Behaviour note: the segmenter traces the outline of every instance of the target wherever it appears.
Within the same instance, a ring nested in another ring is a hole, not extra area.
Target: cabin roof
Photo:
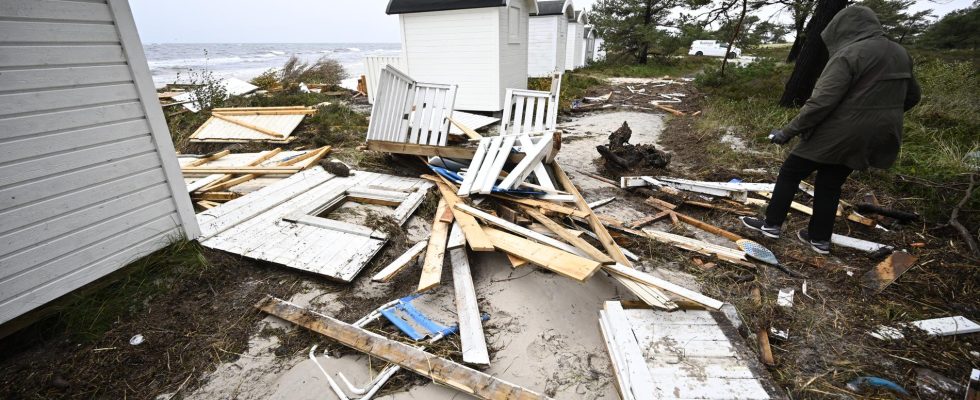
[[[555,0],[551,1],[537,1],[538,8],[538,12],[531,15],[534,16],[546,16],[567,14],[569,20],[574,21],[575,16],[571,1],[569,0]]]
[[[386,12],[388,15],[397,14],[438,11],[480,8],[495,7],[499,7],[507,5],[507,0],[390,0]]]

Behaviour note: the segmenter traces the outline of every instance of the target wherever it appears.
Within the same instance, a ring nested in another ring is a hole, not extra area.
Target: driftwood
[[[664,152],[649,144],[632,145],[628,143],[632,132],[625,121],[620,128],[610,134],[609,139],[609,144],[597,146],[597,150],[606,162],[606,167],[618,170],[625,170],[647,168],[664,168],[670,163],[670,154]]]

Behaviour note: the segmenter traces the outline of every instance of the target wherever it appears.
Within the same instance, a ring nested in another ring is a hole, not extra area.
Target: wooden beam
[[[404,253],[390,263],[384,268],[372,277],[372,281],[379,282],[387,282],[396,275],[414,262],[427,246],[428,242],[424,240],[417,243],[411,247]]]
[[[254,306],[259,310],[326,336],[346,346],[417,373],[438,383],[482,399],[492,400],[509,399],[520,400],[547,399],[547,397],[529,390],[432,354],[407,344],[389,339],[377,334],[351,325],[325,315],[314,312],[277,298],[267,296]]]
[[[224,150],[217,152],[195,160],[185,165],[185,167],[196,167],[221,158],[229,154],[230,154],[230,150]]]
[[[442,272],[449,228],[450,224],[440,221],[438,217],[434,219],[432,228],[429,239],[423,264],[422,273],[417,291],[421,292],[432,288],[440,284]],[[448,206],[444,200],[440,200],[437,208],[436,215],[442,215],[446,210]]]
[[[433,180],[442,195],[443,200],[444,200],[462,229],[470,248],[476,251],[493,251],[494,247],[491,241],[487,238],[476,219],[470,215],[455,208],[457,204],[465,204],[462,199],[458,197],[452,187],[440,180]]]
[[[456,208],[465,212],[475,217],[478,217],[489,223],[507,230],[514,233],[533,239],[536,241],[561,250],[570,253],[582,256],[587,256],[587,253],[575,247],[524,227],[509,222],[501,218],[489,214],[480,210],[464,204],[457,204]]]
[[[450,256],[452,267],[455,301],[459,325],[459,334],[461,342],[463,361],[468,364],[489,365],[490,361],[485,336],[482,325],[482,319],[478,306],[477,297],[466,252],[465,246],[450,250]]]
[[[182,173],[187,174],[251,174],[292,174],[300,171],[302,168],[290,167],[190,167],[188,168],[182,168]]]
[[[913,266],[918,258],[903,251],[896,251],[890,255],[873,269],[869,270],[862,278],[861,285],[869,289],[874,293],[879,293],[887,287]]]
[[[567,242],[583,251],[594,260],[604,264],[612,264],[616,262],[607,255],[584,240],[548,217],[530,207],[522,207],[523,211]]]
[[[331,146],[324,146],[322,148],[311,150],[306,153],[278,163],[274,166],[278,167],[291,166],[305,160],[309,160],[300,167],[304,169],[315,163],[331,151]],[[202,191],[212,191],[225,190],[258,177],[260,175],[252,174],[246,174],[237,178],[229,179],[232,175],[223,175],[223,178],[212,184],[205,187]],[[269,159],[275,154],[263,155],[263,156],[249,164],[249,166],[256,166]],[[280,151],[275,151],[276,155]]]
[[[737,241],[743,239],[741,236],[684,214],[672,210],[677,206],[652,197],[645,200],[647,204],[664,211],[670,211],[668,214],[688,224],[710,233],[721,236],[733,241]]]
[[[576,198],[577,208],[587,213],[586,220],[607,253],[618,263],[632,268],[632,264],[615,242],[599,218],[592,212],[587,203],[566,173],[562,169],[558,163],[552,164],[559,185]],[[651,287],[645,286],[624,277],[614,275],[615,279],[649,305],[670,310],[679,307],[673,302],[661,291]]]
[[[590,277],[598,270],[601,264],[595,261],[544,245],[488,227],[484,227],[484,231],[490,237],[497,249],[520,258],[564,276],[580,281],[584,281]]]
[[[546,212],[552,212],[582,218],[586,218],[588,213],[574,208],[563,206],[550,202],[535,199],[519,198],[509,196],[493,194],[493,197],[523,205],[540,208]]]
[[[367,142],[367,150],[386,152],[391,153],[425,156],[435,156],[451,158],[468,159],[472,159],[476,149],[450,146],[438,146],[407,143],[388,142],[371,140]],[[523,159],[524,153],[512,153],[508,159],[508,161],[516,163]]]
[[[212,117],[258,132],[275,138],[282,139],[287,135],[277,132],[261,127],[248,123],[217,113],[212,112]]]
[[[227,185],[222,184],[232,178],[234,174],[223,174],[204,187],[196,191],[207,192],[225,190],[235,185],[225,186]],[[251,167],[258,166],[281,152],[283,150],[278,147],[269,151],[261,152],[258,157],[250,161],[245,167]],[[246,176],[250,175],[254,178],[256,175],[246,174]],[[242,183],[248,179],[239,181],[238,183]]]
[[[465,134],[469,139],[474,140],[478,140],[483,138],[483,136],[474,130],[467,126],[449,117],[448,120]]]
[[[201,193],[196,193],[191,197],[195,200],[225,201],[232,200],[244,196],[240,193],[230,192],[205,192]]]

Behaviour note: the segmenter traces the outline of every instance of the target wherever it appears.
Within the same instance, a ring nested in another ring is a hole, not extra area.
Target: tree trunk
[[[644,27],[645,29],[651,24],[652,20],[653,4],[654,0],[646,0],[645,5],[646,3],[644,18]],[[639,64],[647,64],[648,60],[649,48],[649,43],[645,37],[644,42],[641,47],[641,54],[639,54],[638,60]]]
[[[819,0],[813,15],[807,27],[806,38],[799,53],[793,72],[787,83],[779,104],[784,107],[801,107],[811,95],[817,81],[830,56],[820,35],[835,15],[847,5],[848,0]]]
[[[742,25],[747,12],[747,0],[743,0],[742,5],[742,10],[737,25],[736,25],[732,36],[729,41],[724,55],[720,73],[723,77],[724,76],[729,57],[731,53],[731,49],[734,43],[738,37],[742,28]]]
[[[798,32],[787,58],[786,61],[788,63],[794,62],[797,58],[802,47],[805,42],[805,33]]]

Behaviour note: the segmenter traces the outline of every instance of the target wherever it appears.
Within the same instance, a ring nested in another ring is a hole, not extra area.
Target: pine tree
[[[836,14],[847,6],[848,0],[819,0],[813,15],[806,29],[806,37],[804,43],[796,60],[795,66],[790,78],[787,83],[779,104],[785,107],[798,107],[803,105],[810,96],[821,73],[829,58],[828,51],[820,35]]]

